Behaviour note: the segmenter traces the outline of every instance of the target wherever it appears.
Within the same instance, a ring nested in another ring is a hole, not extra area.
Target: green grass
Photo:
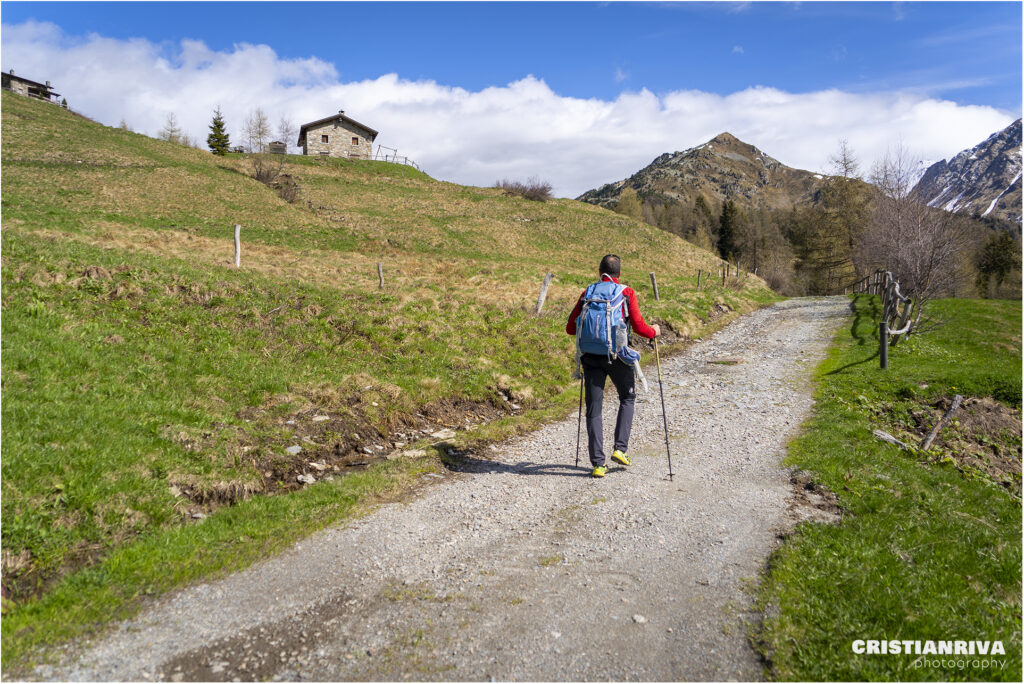
[[[889,371],[877,368],[877,298],[857,296],[851,327],[838,334],[820,373],[815,414],[806,427],[806,433],[791,444],[787,464],[809,471],[817,482],[836,493],[844,515],[838,525],[803,524],[773,556],[760,592],[766,618],[756,639],[770,664],[769,674],[780,680],[890,680],[1019,681],[1021,676],[1021,514],[1018,436],[991,435],[1018,460],[1017,475],[1000,482],[962,464],[964,454],[939,447],[926,454],[909,453],[872,437],[872,429],[881,428],[910,440],[910,416],[938,399],[955,395],[998,398],[1005,406],[1019,409],[1021,397],[1021,325],[1019,301],[942,300],[932,304],[932,313],[947,322],[942,327],[891,349]],[[964,669],[915,666],[916,655],[854,655],[851,644],[855,639],[966,640],[1001,640],[1006,651],[1003,669],[970,666]]]
[[[757,279],[695,291],[696,270],[717,268],[718,258],[653,227],[571,199],[537,204],[498,191],[439,182],[408,166],[288,156],[283,169],[299,183],[301,200],[291,205],[249,176],[250,160],[238,154],[224,158],[97,124],[65,110],[4,92],[3,97],[2,370],[3,657],[5,673],[25,667],[52,646],[138,610],[144,598],[245,565],[313,531],[367,509],[375,500],[406,495],[423,469],[441,468],[444,455],[430,449],[422,460],[380,463],[360,472],[294,492],[295,467],[366,443],[387,444],[427,413],[435,424],[476,424],[451,441],[473,448],[564,416],[575,404],[571,339],[564,334],[565,316],[606,252],[620,253],[647,318],[677,332],[676,346],[729,320],[709,321],[712,307],[724,304],[740,314],[778,299]],[[547,271],[556,272],[542,316],[532,314],[539,284]],[[242,224],[242,269],[233,269],[232,224]],[[663,301],[653,301],[647,276],[656,270]],[[386,286],[378,290],[376,263],[383,262]],[[298,442],[306,449],[296,458],[283,450]],[[313,414],[329,414],[330,422],[311,424]],[[523,409],[509,413],[506,393]]]

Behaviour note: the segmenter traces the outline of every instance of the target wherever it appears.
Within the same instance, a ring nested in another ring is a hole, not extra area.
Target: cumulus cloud
[[[105,124],[116,125],[123,117],[135,130],[155,135],[173,111],[186,133],[204,141],[213,109],[220,104],[233,138],[238,140],[242,121],[253,108],[260,107],[276,122],[283,114],[298,123],[319,119],[339,110],[381,132],[376,142],[398,149],[436,178],[465,184],[490,185],[499,179],[537,176],[552,183],[558,196],[575,196],[588,189],[629,176],[661,153],[690,148],[726,130],[790,166],[820,171],[845,137],[866,168],[898,142],[924,160],[947,158],[1011,123],[1015,116],[991,107],[966,106],[909,92],[853,93],[835,90],[796,94],[769,87],[754,87],[726,95],[689,90],[655,94],[645,89],[623,92],[613,100],[572,98],[555,93],[544,81],[528,75],[514,82],[473,91],[425,80],[411,81],[392,73],[364,81],[342,82],[334,65],[317,58],[285,59],[267,45],[236,44],[228,51],[214,51],[198,40],[159,45],[145,40],[116,40],[97,35],[70,38],[52,24],[30,22],[3,26],[3,67],[36,80],[51,80],[74,109]]]
[[[740,54],[740,55],[744,54],[744,48],[740,45],[735,45],[732,49],[732,54]]]

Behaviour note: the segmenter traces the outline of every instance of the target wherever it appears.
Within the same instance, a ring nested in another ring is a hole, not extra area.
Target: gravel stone
[[[804,519],[831,520],[781,466],[786,444],[812,409],[810,377],[833,332],[848,319],[847,298],[794,298],[743,317],[661,364],[674,477],[669,480],[657,372],[648,354],[650,391],[638,396],[628,469],[613,463],[604,479],[590,479],[584,433],[579,467],[575,465],[577,414],[490,449],[465,454],[442,479],[426,478],[415,500],[381,505],[374,513],[312,535],[287,551],[227,577],[189,587],[154,601],[138,617],[119,623],[54,666],[40,665],[35,678],[72,681],[209,680],[435,680],[464,681],[751,680],[763,678],[761,663],[747,641],[745,624],[757,617],[747,586],[756,579],[780,535]],[[604,408],[607,446],[614,426],[615,392],[609,390]],[[660,625],[658,630],[621,630],[628,621]],[[742,364],[707,364],[721,358],[742,359]],[[212,673],[211,663],[226,663],[223,672]]]

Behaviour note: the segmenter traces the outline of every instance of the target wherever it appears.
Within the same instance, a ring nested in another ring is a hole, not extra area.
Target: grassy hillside
[[[138,606],[139,599],[219,571],[241,567],[316,529],[407,491],[424,471],[440,468],[446,448],[471,449],[566,413],[577,397],[570,377],[573,340],[564,334],[565,315],[607,251],[624,257],[624,279],[638,290],[647,319],[661,323],[676,346],[726,319],[721,311],[747,311],[775,298],[756,277],[695,291],[696,269],[718,269],[718,259],[663,231],[570,199],[537,204],[490,189],[445,184],[403,165],[289,157],[285,170],[300,186],[300,200],[292,205],[250,177],[250,159],[224,158],[97,124],[60,108],[4,93],[2,103],[3,647],[5,669],[22,660],[31,646],[58,640]],[[556,274],[543,315],[532,315],[540,282],[548,270]],[[242,225],[242,269],[233,268],[232,228]],[[662,302],[652,301],[647,271],[657,271]],[[386,285],[378,290],[376,262],[383,263]],[[455,438],[430,437],[440,429],[455,429]]]

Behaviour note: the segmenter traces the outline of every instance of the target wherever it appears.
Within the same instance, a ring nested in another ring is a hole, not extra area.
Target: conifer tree
[[[726,200],[723,205],[719,223],[719,229],[718,250],[722,258],[728,260],[733,256],[736,249],[735,242],[738,225],[738,211],[735,204],[732,200]]]
[[[68,103],[66,99],[67,98],[63,98],[61,104],[61,105],[64,109],[68,109]]]
[[[167,117],[164,127],[158,134],[159,139],[180,144],[182,135],[182,131],[178,125],[176,117],[174,113],[170,112]]]
[[[209,148],[214,155],[225,156],[229,150],[230,146],[229,134],[227,133],[224,121],[223,116],[218,105],[214,113],[210,128],[210,134],[208,135],[207,142]]]

